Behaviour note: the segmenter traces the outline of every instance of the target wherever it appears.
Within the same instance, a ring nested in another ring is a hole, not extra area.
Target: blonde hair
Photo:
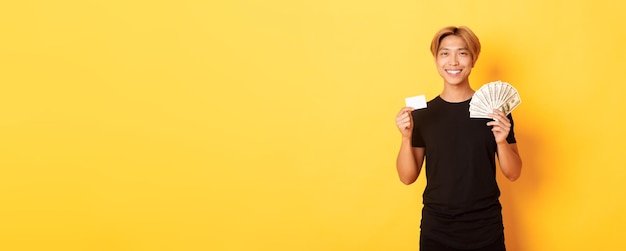
[[[436,57],[440,46],[441,41],[446,37],[450,35],[454,35],[460,37],[467,45],[474,62],[475,63],[480,53],[481,47],[480,42],[478,38],[468,27],[464,26],[458,26],[460,27],[453,26],[449,26],[443,28],[436,33],[431,43],[431,51],[434,57]]]

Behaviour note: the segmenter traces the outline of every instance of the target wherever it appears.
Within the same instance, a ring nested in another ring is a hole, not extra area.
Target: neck
[[[440,95],[440,97],[446,101],[451,102],[460,102],[468,100],[473,96],[474,90],[470,88],[469,82],[465,83],[456,85],[444,84],[444,89]]]

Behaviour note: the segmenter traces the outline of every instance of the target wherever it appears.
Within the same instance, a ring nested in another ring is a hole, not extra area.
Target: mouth
[[[452,75],[457,75],[462,72],[460,71],[462,70],[453,70],[447,69],[444,71]]]

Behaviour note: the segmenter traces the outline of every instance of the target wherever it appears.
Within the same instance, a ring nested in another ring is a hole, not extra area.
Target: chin
[[[450,85],[460,85],[460,84],[464,82],[461,80],[451,80],[453,81],[446,80],[446,82]]]

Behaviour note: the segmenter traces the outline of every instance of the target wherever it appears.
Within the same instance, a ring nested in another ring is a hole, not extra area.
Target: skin
[[[449,102],[462,102],[472,98],[474,91],[469,84],[469,76],[475,63],[465,41],[456,35],[450,35],[441,40],[439,52],[433,59],[444,84],[440,97]],[[419,177],[425,157],[425,147],[411,147],[411,141],[413,126],[413,120],[411,116],[412,107],[403,107],[397,115],[395,120],[402,139],[396,163],[397,170],[400,180],[407,185],[411,184]],[[511,182],[520,178],[522,163],[516,144],[509,144],[506,140],[511,127],[510,121],[502,111],[495,110],[490,115],[494,120],[485,124],[491,126],[497,146],[498,161],[502,172]]]

